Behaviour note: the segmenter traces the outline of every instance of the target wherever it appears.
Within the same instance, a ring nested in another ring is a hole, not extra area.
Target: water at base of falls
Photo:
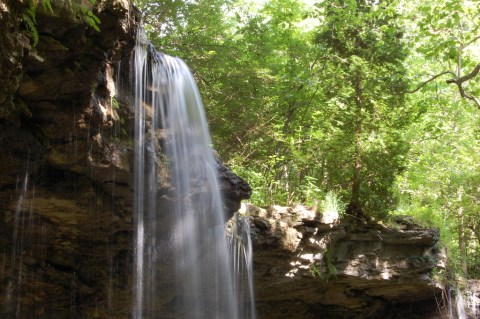
[[[232,235],[230,243],[225,234],[225,221],[224,207],[217,179],[217,163],[211,148],[211,141],[200,96],[192,75],[185,63],[179,59],[154,53],[140,34],[135,49],[135,69],[134,82],[136,123],[135,128],[135,200],[136,223],[134,304],[133,319],[158,318],[221,318],[238,319],[255,318],[251,272],[251,245],[247,235]],[[248,226],[234,228],[239,230],[248,231]]]

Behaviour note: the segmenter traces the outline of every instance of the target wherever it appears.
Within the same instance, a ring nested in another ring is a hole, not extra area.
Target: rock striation
[[[275,206],[264,208],[247,205],[245,214],[250,215],[254,253],[256,296],[259,318],[424,318],[442,318],[441,300],[442,287],[436,284],[432,278],[433,270],[442,264],[442,254],[438,245],[439,233],[435,230],[421,227],[411,222],[398,221],[391,227],[375,224],[356,225],[340,222],[325,223],[322,214],[302,206],[290,207]]]
[[[129,264],[131,253],[131,213],[128,209],[128,195],[131,191],[130,178],[129,144],[117,138],[117,130],[129,128],[119,122],[120,117],[129,118],[131,110],[116,110],[112,104],[112,64],[131,50],[138,21],[135,10],[128,1],[116,0],[97,1],[97,7],[91,8],[101,20],[101,32],[95,31],[83,21],[80,6],[89,6],[89,1],[52,1],[53,12],[47,12],[39,8],[36,14],[37,30],[39,34],[38,46],[33,47],[31,34],[25,30],[22,16],[28,5],[28,1],[5,0],[0,2],[1,44],[0,67],[2,72],[0,99],[0,281],[0,318],[86,318],[127,317],[130,303]]]

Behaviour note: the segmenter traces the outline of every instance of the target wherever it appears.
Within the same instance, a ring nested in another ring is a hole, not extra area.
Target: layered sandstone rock
[[[52,1],[54,13],[37,10],[36,18],[39,35],[38,45],[33,48],[31,35],[23,29],[22,14],[29,3],[11,0],[1,2],[2,25],[1,42],[0,143],[0,245],[0,318],[106,318],[108,313],[119,317],[128,315],[130,296],[129,276],[131,252],[132,216],[129,210],[130,166],[128,143],[117,138],[115,130],[121,127],[120,116],[131,116],[131,110],[115,110],[111,102],[112,90],[110,65],[131,50],[138,22],[129,1],[99,1],[94,13],[101,19],[101,32],[95,31],[83,22],[78,6],[89,3],[61,1]]]
[[[260,318],[434,318],[442,316],[437,312],[442,290],[432,279],[432,271],[437,267],[441,267],[442,257],[438,244],[438,231],[400,222],[388,227],[379,224],[357,225],[342,222],[326,223],[324,216],[314,210],[299,206],[293,208],[276,206],[263,209],[247,204],[247,213],[252,219],[252,237],[254,248],[254,262],[257,306]]]

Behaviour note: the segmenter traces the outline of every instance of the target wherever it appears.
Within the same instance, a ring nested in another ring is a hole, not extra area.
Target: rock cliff
[[[98,1],[98,7],[92,8],[101,21],[101,32],[95,31],[83,21],[80,6],[88,6],[89,2],[52,1],[53,13],[38,8],[36,18],[39,41],[37,47],[33,47],[30,33],[26,31],[22,18],[29,1],[0,1],[1,27],[0,40],[1,44],[0,141],[0,238],[0,318],[84,318],[125,317],[129,310],[129,259],[131,255],[131,214],[128,210],[128,194],[131,190],[128,143],[116,141],[116,130],[129,128],[119,123],[119,117],[128,118],[130,110],[115,110],[109,101],[112,94],[108,80],[112,78],[110,65],[131,50],[137,23],[135,11],[128,1],[114,0]]]

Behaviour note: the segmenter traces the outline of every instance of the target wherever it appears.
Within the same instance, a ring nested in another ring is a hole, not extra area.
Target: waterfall
[[[237,212],[235,214],[230,236],[230,247],[233,258],[236,289],[237,291],[241,291],[242,293],[239,297],[241,303],[249,305],[250,306],[242,309],[240,318],[256,318],[256,312],[254,299],[253,268],[252,258],[253,254],[252,244],[250,234],[250,229],[249,218]]]
[[[201,99],[193,77],[185,63],[180,59],[157,53],[148,45],[143,35],[138,34],[134,57],[135,135],[134,145],[135,151],[135,194],[134,205],[136,220],[134,299],[133,319],[156,318],[216,318],[243,319],[255,317],[253,302],[246,301],[244,296],[253,296],[252,279],[245,281],[240,273],[240,263],[251,261],[251,245],[247,235],[236,235],[230,237],[235,244],[229,243],[225,233],[225,213],[217,175],[217,162],[211,147],[211,141]],[[231,251],[250,251],[241,262],[239,255],[235,253],[236,265]],[[251,278],[251,265],[242,268],[250,271],[246,276]],[[241,247],[245,243],[247,248],[230,249],[231,245]],[[174,290],[174,298],[166,292]],[[247,226],[238,229],[248,230]]]
[[[466,291],[467,296],[466,305],[467,303],[467,308],[470,309],[472,317],[474,318],[478,318],[478,309],[480,306],[480,282],[477,280],[471,280],[468,284]]]
[[[22,309],[20,297],[25,289],[25,281],[30,275],[23,268],[24,247],[28,244],[29,236],[25,234],[32,231],[34,220],[31,202],[34,195],[34,190],[30,188],[30,184],[28,170],[28,164],[22,184],[17,179],[17,188],[19,195],[15,210],[13,234],[12,242],[13,244],[11,256],[11,263],[12,269],[16,269],[13,273],[13,279],[8,282],[6,289],[6,297],[3,304],[6,310],[14,313],[16,318],[21,318],[24,314],[24,309]],[[4,271],[1,272],[3,277]]]
[[[18,317],[22,314],[19,297],[23,289],[23,283],[22,268],[23,264],[22,259],[22,252],[24,244],[24,231],[26,218],[25,211],[28,211],[27,207],[27,201],[29,181],[28,169],[27,169],[21,188],[20,195],[18,199],[15,211],[13,235],[12,241],[13,245],[11,262],[13,266],[18,265],[18,271],[16,275],[17,277],[15,281],[10,281],[7,286],[7,290],[5,303],[6,309],[15,309],[15,316]],[[16,290],[16,296],[12,295],[14,290]],[[17,181],[17,189],[18,185],[19,181]]]
[[[456,300],[457,314],[457,318],[460,319],[466,319],[467,317],[465,309],[465,305],[462,293],[459,288],[457,288],[456,293]]]

